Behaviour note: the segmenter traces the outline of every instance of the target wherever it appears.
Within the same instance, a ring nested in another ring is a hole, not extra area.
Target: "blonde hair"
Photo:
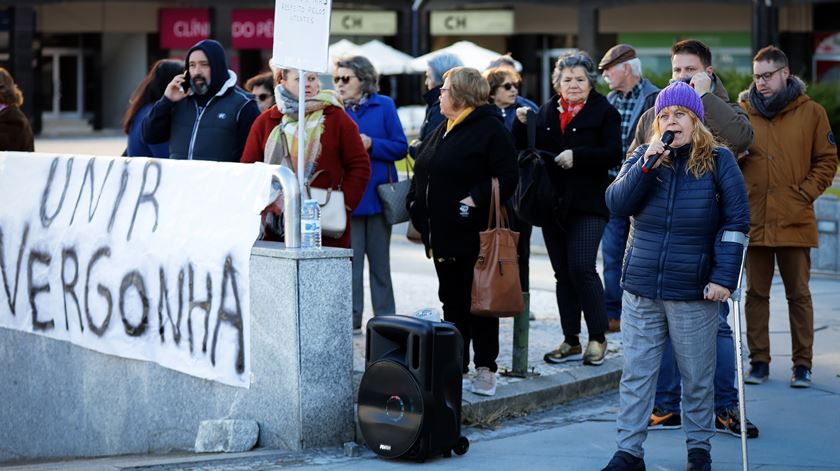
[[[686,171],[692,173],[696,178],[700,178],[707,172],[714,172],[715,168],[714,159],[714,150],[720,144],[715,137],[689,108],[677,105],[677,109],[686,113],[690,118],[694,126],[694,129],[691,135],[691,152],[688,161]],[[653,139],[657,141],[661,139],[662,133],[659,127],[659,116],[657,115],[654,120],[654,134]],[[663,157],[663,165],[671,166],[670,156]],[[664,110],[671,107],[663,108]]]
[[[457,108],[464,107],[477,107],[488,103],[490,87],[487,81],[477,69],[466,67],[454,67],[446,72],[443,76],[444,80],[449,80],[449,95],[453,105]]]

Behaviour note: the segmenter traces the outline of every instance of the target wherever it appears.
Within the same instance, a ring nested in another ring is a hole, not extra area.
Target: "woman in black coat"
[[[479,232],[486,229],[490,207],[491,177],[498,177],[501,200],[511,197],[517,183],[516,151],[512,139],[494,105],[486,104],[490,86],[476,69],[456,67],[446,73],[441,91],[441,112],[447,118],[423,142],[418,151],[414,176],[407,201],[413,225],[421,232],[428,256],[433,259],[439,281],[439,297],[443,305],[444,318],[456,325],[464,340],[463,372],[465,388],[477,394],[491,395],[495,393],[496,360],[499,350],[498,334],[499,322],[497,318],[478,317],[470,313],[473,271],[479,250]],[[473,345],[476,373],[472,378],[468,377],[470,341]]]
[[[543,225],[542,230],[556,280],[556,296],[565,340],[557,348],[544,356],[545,362],[556,363],[583,359],[585,364],[598,365],[603,363],[607,345],[605,334],[608,325],[603,297],[603,286],[596,269],[596,259],[599,243],[609,215],[605,200],[609,169],[618,165],[621,160],[620,115],[594,87],[597,79],[597,69],[590,57],[581,51],[560,56],[551,77],[557,94],[541,107],[537,117],[536,148],[555,154],[554,159],[546,159],[545,166],[562,202],[562,210],[553,223]],[[513,131],[519,149],[527,148],[526,108],[519,108]],[[583,351],[579,338],[581,328],[580,313],[582,309],[589,335],[587,348]]]

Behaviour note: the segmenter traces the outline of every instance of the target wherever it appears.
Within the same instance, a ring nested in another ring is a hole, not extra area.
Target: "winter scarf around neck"
[[[765,97],[759,93],[755,84],[751,85],[748,98],[752,108],[768,120],[772,119],[790,103],[795,100],[804,93],[804,85],[795,75],[788,78],[785,89],[769,97]]]
[[[265,147],[266,163],[286,165],[297,173],[298,133],[298,100],[282,87],[278,86],[275,92],[278,110],[284,115],[281,121],[269,134]],[[304,178],[311,178],[321,151],[320,139],[324,129],[324,110],[330,106],[344,107],[334,91],[325,90],[305,100],[304,127],[306,147],[304,153]]]
[[[574,104],[569,104],[561,95],[559,102],[558,110],[560,114],[559,118],[560,120],[561,130],[564,134],[567,125],[580,111],[586,103],[586,101]]]

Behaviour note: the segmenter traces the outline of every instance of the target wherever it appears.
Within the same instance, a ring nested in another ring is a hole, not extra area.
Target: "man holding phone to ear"
[[[719,77],[713,73],[711,50],[701,41],[689,39],[675,43],[672,47],[672,81],[681,81],[689,84],[700,97],[704,108],[705,124],[714,136],[737,155],[747,150],[753,141],[753,128],[745,111],[736,103],[732,102]],[[715,425],[718,432],[740,435],[741,426],[738,411],[738,400],[735,379],[736,369],[734,339],[727,319],[729,311],[727,301],[720,304],[718,330],[716,346],[717,356],[715,375]],[[658,380],[655,403],[648,426],[649,430],[681,428],[682,424],[681,415],[681,377],[675,361],[671,344],[667,343],[662,359]],[[634,141],[627,151],[632,152],[637,146],[649,142],[652,135],[654,112],[651,108],[640,117]],[[747,419],[746,429],[748,438],[758,438],[758,428]]]
[[[250,128],[259,113],[259,109],[254,97],[237,86],[237,75],[228,68],[226,55],[221,43],[208,39],[198,43],[189,50],[185,62],[185,72],[174,77],[163,94],[142,123],[142,136],[144,141],[151,144],[169,141],[170,158],[175,159],[239,162]]]

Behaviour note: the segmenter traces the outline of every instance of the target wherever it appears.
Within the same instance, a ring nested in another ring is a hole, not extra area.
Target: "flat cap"
[[[614,65],[628,61],[637,57],[635,49],[631,46],[626,44],[619,44],[614,46],[607,51],[601,60],[598,66],[599,70],[604,70]]]

